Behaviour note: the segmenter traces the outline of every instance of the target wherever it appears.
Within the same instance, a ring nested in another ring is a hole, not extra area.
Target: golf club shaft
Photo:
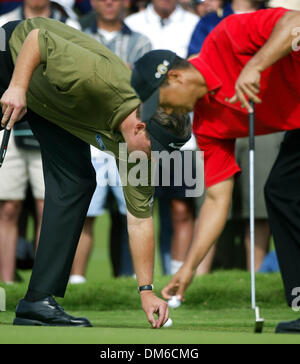
[[[256,298],[255,275],[255,114],[254,107],[255,107],[253,102],[250,103],[253,109],[253,113],[249,113],[249,166],[250,188],[250,240],[251,262],[251,300],[252,308],[255,309],[256,307]]]
[[[9,130],[5,129],[1,145],[0,152],[0,168],[1,168],[4,161],[7,150],[9,140],[10,136],[11,130]]]

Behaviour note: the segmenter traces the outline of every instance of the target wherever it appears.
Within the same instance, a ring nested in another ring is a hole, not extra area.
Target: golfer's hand
[[[261,99],[257,96],[260,91],[260,87],[261,73],[254,67],[252,67],[250,61],[244,68],[241,73],[235,85],[235,94],[229,101],[230,104],[233,104],[239,101],[241,102],[242,108],[246,108],[249,113],[253,112],[252,108],[249,102],[250,99],[256,103],[262,103]]]
[[[10,86],[3,95],[0,101],[3,116],[1,121],[1,125],[4,129],[5,125],[8,130],[12,129],[15,123],[23,118],[27,111],[26,100],[26,94],[25,90],[19,87],[15,86]]]
[[[166,299],[170,299],[172,296],[176,296],[182,301],[184,301],[184,294],[186,290],[191,283],[194,277],[195,273],[196,272],[190,269],[190,268],[183,265],[180,269],[172,278],[168,285],[163,288],[161,294],[162,292],[162,296]]]
[[[141,297],[142,307],[147,316],[148,320],[152,327],[153,328],[159,328],[163,326],[167,320],[168,320],[169,316],[168,304],[163,300],[155,296],[155,294],[151,291],[142,291],[140,294]],[[154,314],[158,314],[158,318],[156,321],[154,315]]]

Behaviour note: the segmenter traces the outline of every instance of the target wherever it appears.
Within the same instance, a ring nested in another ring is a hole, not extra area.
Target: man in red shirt
[[[204,151],[207,194],[200,215],[195,237],[185,263],[162,292],[165,299],[177,293],[183,299],[185,291],[193,279],[197,267],[221,233],[225,225],[230,205],[235,176],[241,171],[235,160],[235,139],[248,136],[248,113],[252,111],[249,102],[249,98],[256,103],[256,136],[282,131],[288,131],[279,155],[266,186],[266,197],[271,227],[273,232],[288,303],[292,305],[294,298],[293,289],[300,286],[300,194],[299,190],[300,174],[300,131],[295,129],[300,129],[300,54],[298,45],[300,29],[300,13],[279,8],[231,16],[222,21],[207,38],[199,56],[188,62],[169,52],[163,51],[153,51],[148,53],[135,64],[132,77],[132,83],[143,103],[143,117],[146,121],[160,104],[168,112],[186,112],[194,110],[194,130],[200,149]],[[290,323],[282,323],[278,325],[277,332],[300,332],[300,320]]]

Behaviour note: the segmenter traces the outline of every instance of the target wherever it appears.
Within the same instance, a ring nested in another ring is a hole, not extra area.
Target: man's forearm
[[[208,191],[207,196],[201,210],[200,214],[197,220],[197,224],[193,243],[186,259],[185,264],[190,267],[191,270],[196,271],[197,267],[205,257],[212,246],[217,241],[225,226],[231,202],[232,191],[234,182],[232,178],[217,185],[211,188],[213,192]]]
[[[10,86],[19,87],[27,91],[32,75],[36,68],[40,65],[41,61],[39,46],[38,41],[38,34],[39,30],[35,29],[29,33],[23,45],[17,58],[15,67],[13,75],[11,81]]]
[[[265,70],[272,65],[285,56],[292,52],[293,48],[293,43],[295,42],[296,36],[294,30],[295,28],[300,27],[300,11],[291,11],[284,14],[280,20],[276,24],[270,37],[263,47],[256,53],[256,55],[248,62],[253,66],[261,72]]]
[[[1,126],[6,128],[7,130],[11,130],[16,122],[21,120],[23,118],[27,111],[26,93],[28,89],[31,78],[35,70],[41,62],[38,41],[38,31],[37,29],[30,32],[25,41],[17,58],[15,67],[9,87],[2,96],[0,101],[3,116],[1,120]]]
[[[145,285],[149,285],[153,283],[154,255],[155,254],[154,233],[153,219],[151,218],[142,219],[136,218],[128,212],[128,229],[130,244],[131,252],[133,260],[135,272],[137,277],[139,287],[140,286]]]

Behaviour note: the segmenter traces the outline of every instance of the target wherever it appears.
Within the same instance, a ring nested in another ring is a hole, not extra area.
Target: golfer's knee
[[[0,212],[0,221],[3,223],[17,223],[18,220],[20,215],[22,205],[22,201],[5,201],[1,203]]]

